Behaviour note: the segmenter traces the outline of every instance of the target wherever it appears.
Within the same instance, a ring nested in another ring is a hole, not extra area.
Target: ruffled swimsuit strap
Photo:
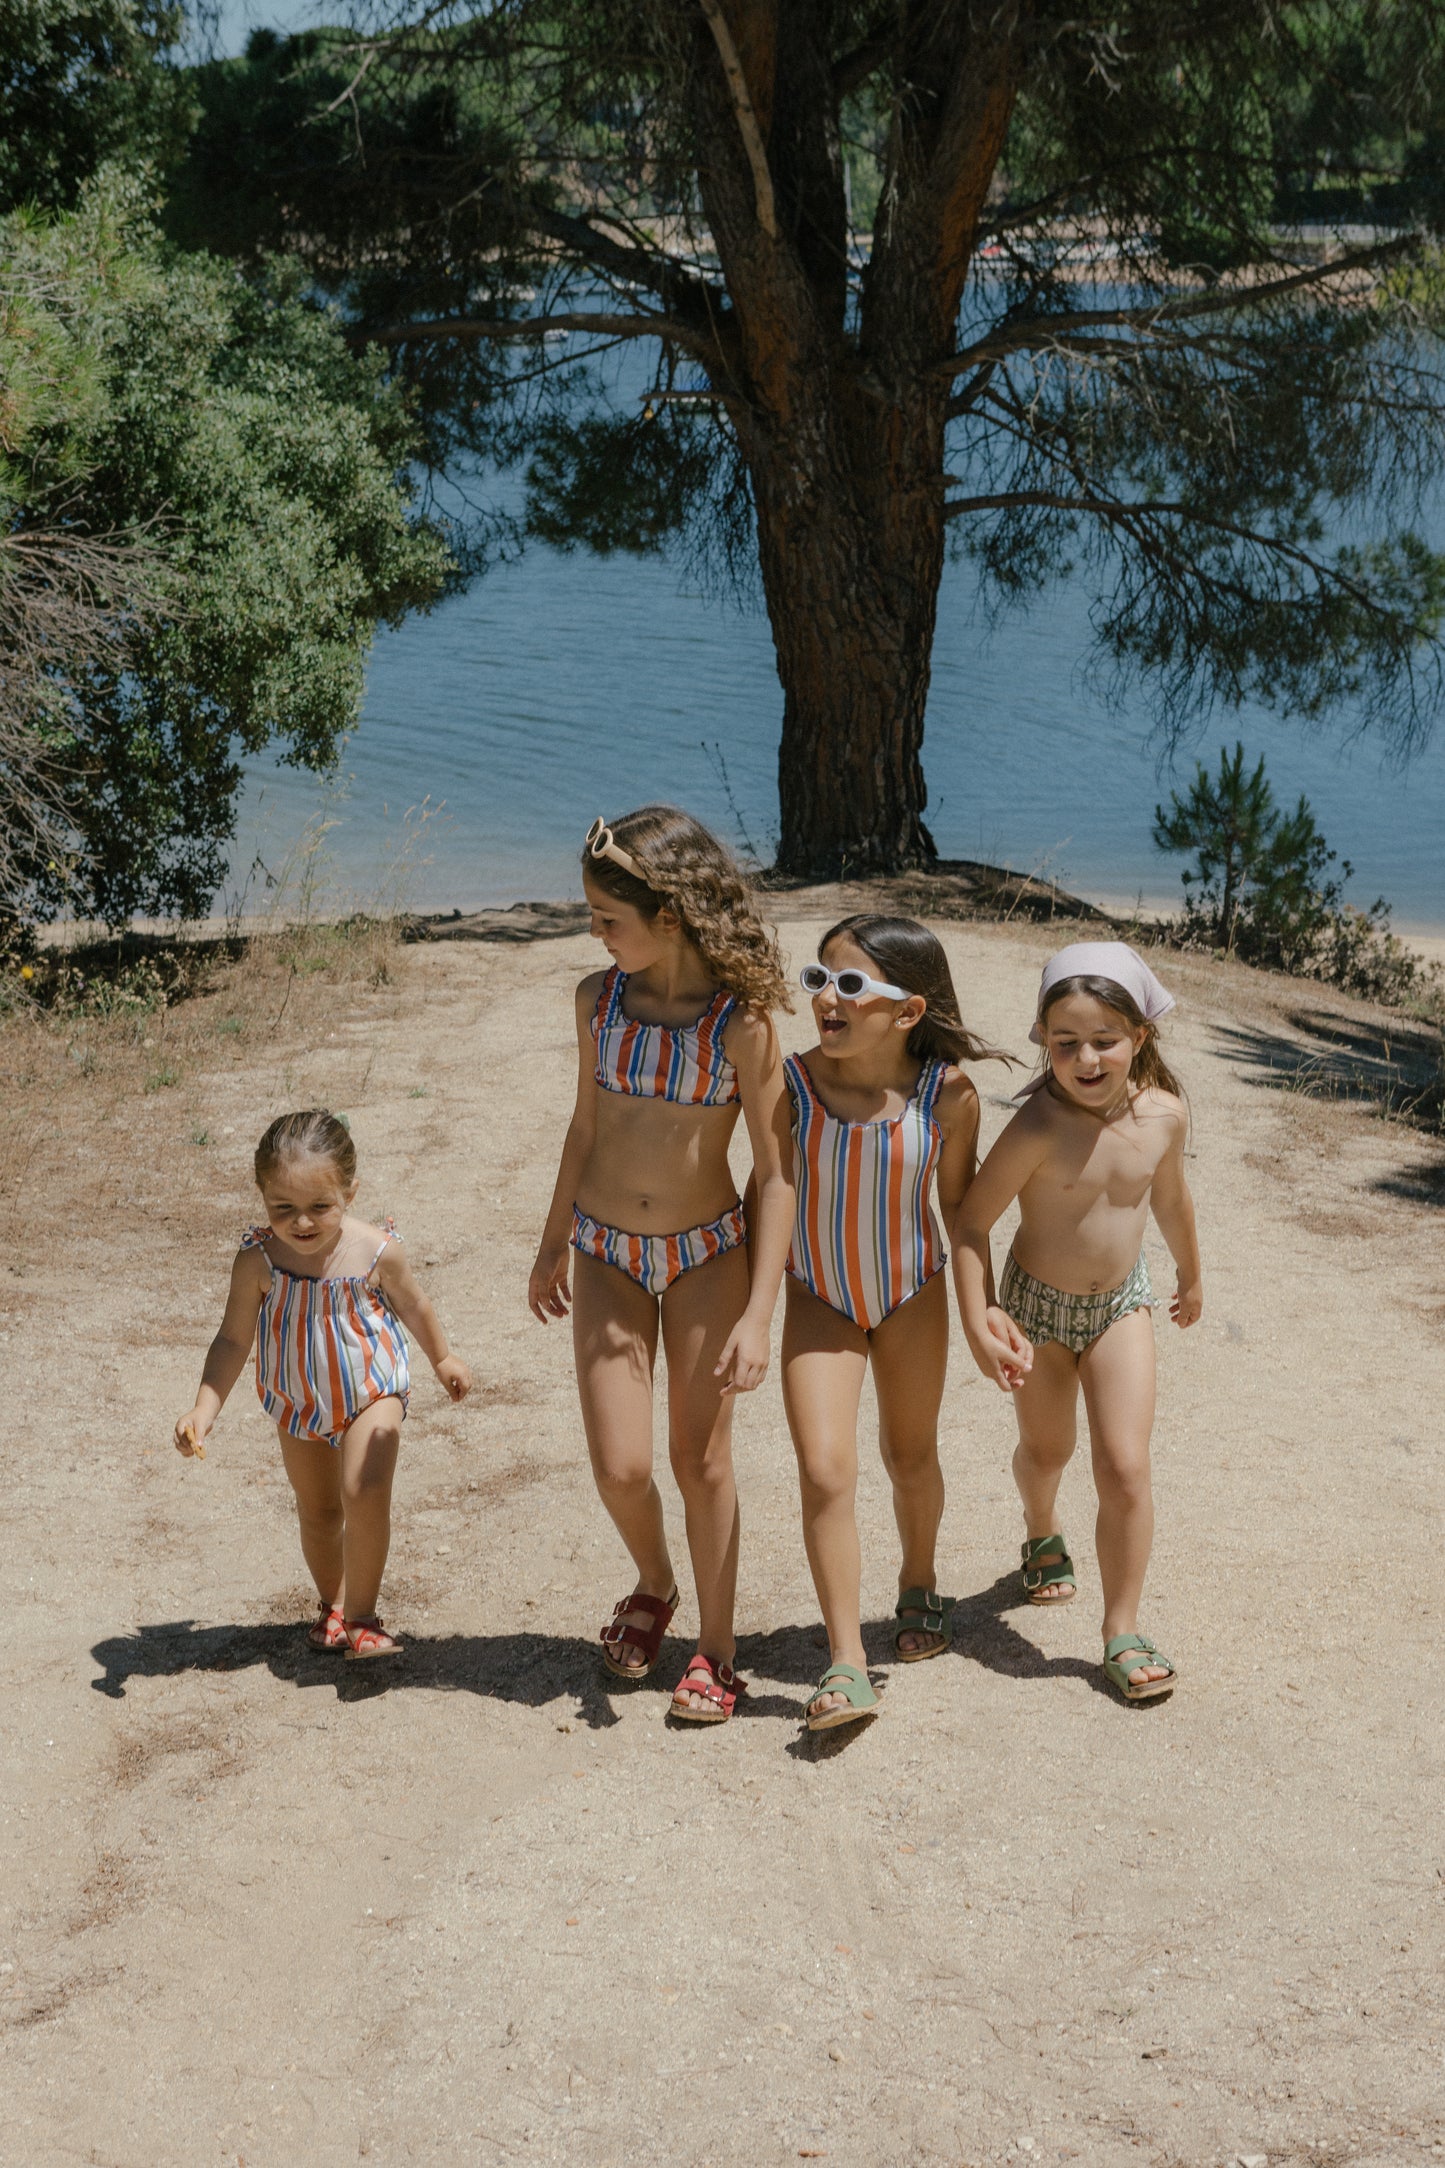
[[[625,975],[615,963],[605,975],[592,1019],[592,1034],[595,1040],[600,1037],[601,1032],[619,1021],[620,1006]]]
[[[266,1224],[252,1224],[245,1229],[242,1235],[240,1246],[242,1250],[259,1250],[273,1275],[278,1270],[266,1247],[267,1243],[273,1239],[273,1230]]]
[[[394,1219],[387,1217],[383,1223],[383,1237],[363,1277],[369,1281],[388,1245],[394,1241],[400,1242],[404,1239],[398,1233]]]
[[[922,1078],[917,1093],[917,1102],[922,1120],[930,1124],[936,1122],[936,1104],[946,1079],[949,1065],[945,1060],[935,1058],[929,1065]]]

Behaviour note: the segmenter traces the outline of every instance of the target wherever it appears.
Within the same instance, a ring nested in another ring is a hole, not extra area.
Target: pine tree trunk
[[[833,415],[815,429],[794,430],[779,460],[753,454],[762,577],[785,699],[779,761],[780,829],[777,869],[795,876],[836,879],[849,873],[895,871],[930,863],[937,853],[923,818],[927,800],[921,753],[943,551],[942,491],[938,482],[943,416],[924,411],[886,424],[912,441],[907,462],[880,457],[879,444],[861,441],[879,426],[872,416],[844,434]],[[809,443],[819,447],[816,460],[799,458]]]

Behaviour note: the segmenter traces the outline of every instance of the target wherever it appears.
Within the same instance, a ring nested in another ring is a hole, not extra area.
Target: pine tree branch
[[[880,16],[865,38],[849,52],[841,56],[834,64],[832,72],[833,90],[839,101],[845,100],[860,88],[892,51],[897,37],[896,11],[890,11]]]
[[[939,369],[953,376],[1033,346],[1063,345],[1074,333],[1096,328],[1133,326],[1145,329],[1191,318],[1240,311],[1357,270],[1377,267],[1418,246],[1421,237],[1411,232],[1386,243],[1347,253],[1328,262],[1258,284],[1142,305],[1135,308],[1080,311],[1065,315],[1040,317],[994,332],[952,355]]]
[[[771,241],[779,238],[774,189],[766,152],[738,51],[719,0],[698,0],[711,32],[726,76],[739,133],[752,172],[758,223]]]
[[[594,312],[567,312],[522,319],[463,318],[424,319],[373,328],[349,325],[344,334],[349,344],[358,348],[371,344],[387,346],[460,340],[524,340],[555,332],[577,332],[619,341],[646,336],[670,340],[693,351],[711,352],[710,343],[700,339],[689,326],[661,315],[612,315]]]

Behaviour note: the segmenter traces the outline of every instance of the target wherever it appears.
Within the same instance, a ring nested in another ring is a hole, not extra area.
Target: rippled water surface
[[[328,889],[363,901],[384,889],[410,806],[426,798],[444,807],[411,850],[409,901],[427,909],[573,894],[578,842],[592,816],[660,796],[680,801],[766,859],[776,838],[776,750],[781,704],[766,619],[702,597],[667,563],[536,551],[376,644],[362,724],[347,748],[338,789],[261,761],[250,772],[231,870],[238,886],[256,855],[274,870],[318,811],[337,821],[326,838]],[[1349,742],[1349,723],[1307,731],[1259,710],[1217,720],[1170,772],[1160,770],[1145,697],[1114,713],[1089,685],[1087,599],[1067,589],[989,632],[974,607],[970,573],[957,567],[947,573],[925,743],[930,822],[941,851],[1036,869],[1099,899],[1177,896],[1179,864],[1154,850],[1149,831],[1160,791],[1237,734],[1265,756],[1280,798],[1307,793],[1331,845],[1357,869],[1350,893],[1363,902],[1387,893],[1402,925],[1445,927],[1445,730],[1403,771],[1384,766],[1376,741]]]

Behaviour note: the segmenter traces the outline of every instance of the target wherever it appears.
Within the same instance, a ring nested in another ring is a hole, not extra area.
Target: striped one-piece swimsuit
[[[724,1050],[723,1034],[737,999],[722,988],[696,1022],[675,1028],[627,1019],[622,1006],[627,976],[615,965],[607,972],[592,1023],[597,1052],[594,1076],[600,1089],[625,1095],[658,1098],[676,1104],[708,1107],[736,1105],[741,1098],[736,1069]],[[661,1297],[681,1274],[741,1246],[747,1238],[742,1203],[738,1202],[712,1222],[666,1234],[643,1235],[612,1227],[574,1206],[571,1245],[581,1253],[620,1269],[647,1293]]]
[[[317,1278],[289,1273],[273,1261],[265,1245],[273,1238],[269,1226],[252,1226],[242,1238],[242,1248],[260,1248],[270,1268],[270,1283],[261,1303],[256,1337],[256,1379],[259,1398],[267,1413],[289,1434],[337,1445],[354,1418],[382,1396],[398,1396],[406,1408],[409,1391],[408,1345],[403,1327],[370,1277],[389,1242],[400,1239],[388,1219],[383,1240],[364,1275]]]
[[[787,1271],[818,1297],[869,1333],[941,1269],[947,1252],[930,1204],[930,1190],[944,1139],[934,1111],[949,1065],[940,1059],[926,1063],[904,1111],[891,1120],[851,1122],[836,1118],[824,1108],[804,1062],[794,1055],[784,1065],[793,1112],[796,1211]]]

